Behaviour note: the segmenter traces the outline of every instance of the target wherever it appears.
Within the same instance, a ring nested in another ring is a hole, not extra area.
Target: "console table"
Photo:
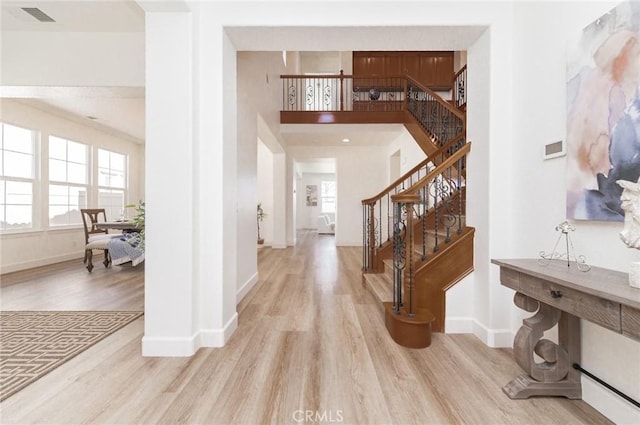
[[[584,319],[636,340],[640,341],[640,289],[631,287],[628,282],[628,274],[596,267],[587,272],[579,271],[574,262],[568,267],[566,261],[554,260],[542,265],[535,259],[493,259],[492,263],[500,266],[500,284],[515,290],[514,303],[520,308],[537,314],[523,320],[523,324],[516,335],[513,348],[515,360],[528,373],[515,378],[502,389],[511,399],[520,399],[532,396],[564,396],[571,399],[581,399],[581,386],[579,372],[571,367],[575,363],[580,363],[580,332],[579,319]],[[558,344],[543,338],[543,332],[551,328],[558,323]],[[534,353],[541,357],[544,362],[536,363]]]

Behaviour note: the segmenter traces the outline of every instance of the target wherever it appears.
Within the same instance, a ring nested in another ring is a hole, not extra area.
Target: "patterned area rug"
[[[143,312],[61,311],[24,311],[10,312],[2,311],[0,315],[0,401],[7,398],[109,335],[141,316]]]

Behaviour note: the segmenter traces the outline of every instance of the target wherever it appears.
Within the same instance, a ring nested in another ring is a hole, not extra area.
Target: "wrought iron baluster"
[[[390,200],[390,195],[388,192],[386,196],[387,198],[387,241],[391,240],[391,219]]]
[[[425,261],[427,257],[426,253],[427,239],[427,226],[428,204],[428,198],[427,187],[426,185],[421,188],[422,196],[422,202],[423,206],[422,221],[422,261]]]
[[[439,249],[439,237],[438,233],[439,213],[438,209],[439,205],[439,201],[438,196],[439,188],[438,179],[440,178],[440,174],[433,180],[432,186],[435,192],[434,199],[434,238],[435,244],[433,250],[436,253]]]
[[[394,277],[393,284],[394,300],[393,309],[396,314],[400,314],[400,309],[402,305],[402,289],[403,275],[405,267],[405,254],[406,252],[404,238],[406,234],[406,227],[402,217],[402,212],[403,204],[394,202],[394,222],[393,245],[393,255]]]
[[[379,222],[381,225],[382,221],[382,200],[380,199],[379,201],[375,201],[378,203],[379,207]],[[382,225],[379,226],[379,246],[381,249],[382,245]]]
[[[458,227],[457,234],[461,235],[462,231],[462,226],[463,204],[462,178],[462,157],[457,162],[457,179],[458,189],[457,187],[459,212],[458,217]]]

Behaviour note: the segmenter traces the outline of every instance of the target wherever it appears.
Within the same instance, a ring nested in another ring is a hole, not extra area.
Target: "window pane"
[[[111,182],[110,186],[112,187],[123,188],[125,187],[125,177],[124,172],[116,171],[112,170],[111,175]]]
[[[2,210],[0,217],[0,229],[5,230],[28,228],[32,228],[32,204],[33,200],[32,191],[32,183],[28,182],[0,181],[0,187],[3,189],[0,191],[1,199],[0,210]]]
[[[98,185],[103,187],[126,188],[126,155],[116,153],[101,149],[99,149],[98,156]]]
[[[6,208],[5,229],[17,229],[32,228],[32,209],[31,205],[7,205]]]
[[[31,205],[32,201],[32,183],[28,182],[24,182],[6,181],[6,191],[5,195],[6,199],[6,205],[14,204],[23,205]]]
[[[79,224],[82,222],[79,210],[86,207],[86,187],[55,185],[49,185],[49,222],[51,226],[75,224]]]
[[[76,183],[83,184],[87,183],[87,166],[83,164],[78,164],[69,162],[68,165],[68,182],[72,183]]]
[[[67,146],[68,152],[67,159],[68,161],[83,164],[87,164],[87,146],[76,142],[69,141]]]
[[[62,182],[66,181],[67,177],[66,163],[67,162],[53,159],[49,159],[49,180],[54,181],[58,181]]]
[[[124,209],[124,192],[116,190],[100,190],[99,195],[98,208],[105,208],[106,215],[108,220],[114,220],[119,218],[121,209]]]
[[[32,136],[33,132],[29,130],[7,124],[3,124],[3,149],[11,151],[25,153],[31,155],[33,154],[33,140]]]
[[[3,168],[5,176],[11,177],[32,178],[33,174],[32,166],[33,162],[33,156],[29,154],[19,153],[8,151],[4,151],[4,166]]]
[[[110,164],[110,169],[124,172],[125,170],[125,156],[120,154],[115,153],[111,153]]]
[[[335,198],[322,198],[322,212],[325,213],[334,213],[336,212],[335,207]]]
[[[321,196],[330,196],[335,197],[336,195],[336,186],[335,181],[322,181],[321,184]]]
[[[66,160],[67,155],[66,148],[66,140],[62,139],[53,136],[49,136],[49,158],[53,158],[57,159]]]
[[[99,167],[106,168],[110,167],[109,166],[109,151],[104,150],[99,148],[98,153],[98,163]]]

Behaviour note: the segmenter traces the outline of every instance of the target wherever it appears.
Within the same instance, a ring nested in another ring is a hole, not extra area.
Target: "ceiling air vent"
[[[54,22],[56,21],[38,8],[20,8],[24,11],[32,16],[36,19],[41,22]]]

